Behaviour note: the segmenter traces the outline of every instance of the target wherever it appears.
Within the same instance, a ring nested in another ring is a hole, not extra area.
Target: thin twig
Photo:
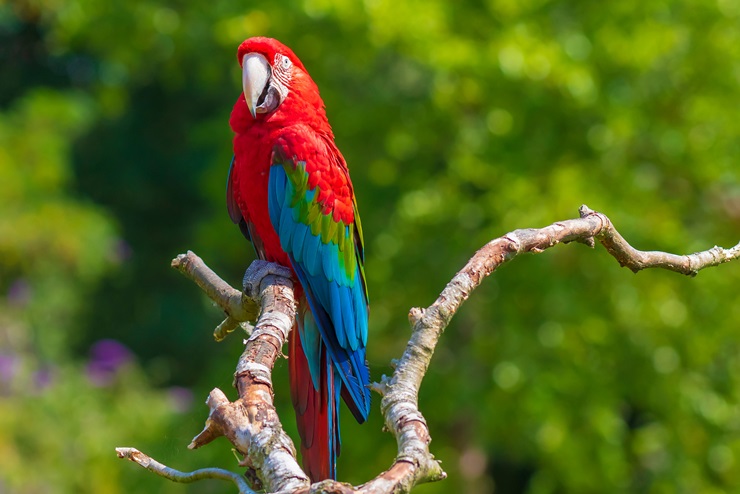
[[[716,246],[704,251],[688,255],[679,255],[658,251],[641,251],[632,247],[613,226],[608,218],[602,214],[591,210],[584,204],[579,210],[582,217],[591,215],[600,217],[605,224],[605,228],[599,236],[599,240],[607,250],[623,267],[627,267],[634,272],[649,268],[661,268],[694,277],[701,269],[712,267],[740,258],[740,242],[732,248],[726,249]]]
[[[196,283],[230,318],[237,322],[255,321],[259,307],[256,301],[244,296],[243,292],[232,287],[214,272],[191,250],[184,254],[180,254],[171,261],[171,266],[176,269]],[[226,320],[221,325],[233,326],[229,329],[234,329],[232,322]]]
[[[184,472],[165,466],[144,453],[134,448],[120,447],[115,449],[119,458],[127,459],[156,474],[171,481],[181,483],[190,483],[201,480],[208,479],[216,479],[230,481],[234,483],[239,490],[239,494],[255,494],[254,490],[250,489],[244,477],[235,473],[219,468],[206,468],[200,469],[190,472]]]

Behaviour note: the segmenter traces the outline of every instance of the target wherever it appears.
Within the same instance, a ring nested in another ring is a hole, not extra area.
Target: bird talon
[[[286,278],[291,278],[291,272],[289,268],[278,264],[261,260],[255,260],[250,265],[245,272],[243,280],[243,290],[244,294],[251,298],[258,299],[262,281],[269,275]]]

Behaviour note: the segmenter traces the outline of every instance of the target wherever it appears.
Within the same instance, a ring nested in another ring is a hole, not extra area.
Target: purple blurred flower
[[[18,370],[20,363],[20,359],[17,355],[11,354],[0,354],[0,381],[7,382],[11,382],[15,376]]]
[[[50,386],[52,383],[54,375],[53,368],[47,365],[35,371],[33,375],[35,384],[38,390],[41,391]]]
[[[105,339],[97,342],[91,347],[90,354],[90,359],[87,366],[87,375],[92,384],[98,386],[107,386],[113,381],[120,368],[133,360],[133,354],[128,348],[118,341],[110,339]]]
[[[178,386],[173,386],[168,389],[168,395],[171,406],[177,413],[183,413],[187,411],[192,407],[193,399],[193,394],[191,390],[187,388]]]
[[[27,305],[31,298],[32,294],[32,290],[30,284],[24,279],[18,278],[9,286],[6,297],[9,304],[13,306],[23,307],[23,306]]]

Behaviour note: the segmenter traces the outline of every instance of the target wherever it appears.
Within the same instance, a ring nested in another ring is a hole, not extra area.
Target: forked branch
[[[283,430],[273,404],[271,370],[293,324],[294,308],[292,282],[281,267],[258,265],[249,272],[245,284],[255,288],[246,296],[223,281],[192,252],[178,256],[171,264],[198,284],[211,299],[226,312],[227,318],[216,330],[217,339],[256,316],[259,301],[259,318],[239,360],[235,374],[238,399],[232,403],[218,388],[212,391],[207,402],[210,412],[205,429],[191,443],[190,448],[199,447],[222,435],[227,437],[244,458],[239,464],[248,468],[246,477],[254,487],[280,493],[326,492],[375,494],[408,492],[417,484],[443,479],[445,474],[428,449],[431,438],[427,424],[418,407],[418,393],[440,336],[461,305],[484,279],[504,263],[525,252],[539,253],[560,243],[579,242],[593,247],[597,239],[619,263],[635,272],[649,268],[661,268],[692,276],[701,270],[740,258],[740,243],[729,249],[714,247],[706,251],[688,255],[638,251],[626,242],[606,216],[582,205],[579,218],[557,222],[543,228],[515,230],[484,245],[451,280],[434,303],[426,309],[411,308],[409,319],[413,329],[411,338],[391,377],[384,377],[372,388],[382,395],[381,407],[386,427],[397,439],[398,453],[390,468],[366,483],[355,487],[335,481],[325,481],[312,485],[297,463],[293,444]],[[191,473],[189,478],[226,478],[221,469],[206,469]],[[167,478],[175,479],[166,472],[173,471],[163,466],[159,469],[149,469]]]

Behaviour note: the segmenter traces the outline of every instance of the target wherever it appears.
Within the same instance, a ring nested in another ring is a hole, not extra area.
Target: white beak
[[[269,82],[270,76],[270,67],[266,59],[263,55],[256,53],[248,53],[243,58],[242,69],[243,67],[243,90],[248,108],[253,118],[256,118],[257,108],[257,103],[265,88]]]

